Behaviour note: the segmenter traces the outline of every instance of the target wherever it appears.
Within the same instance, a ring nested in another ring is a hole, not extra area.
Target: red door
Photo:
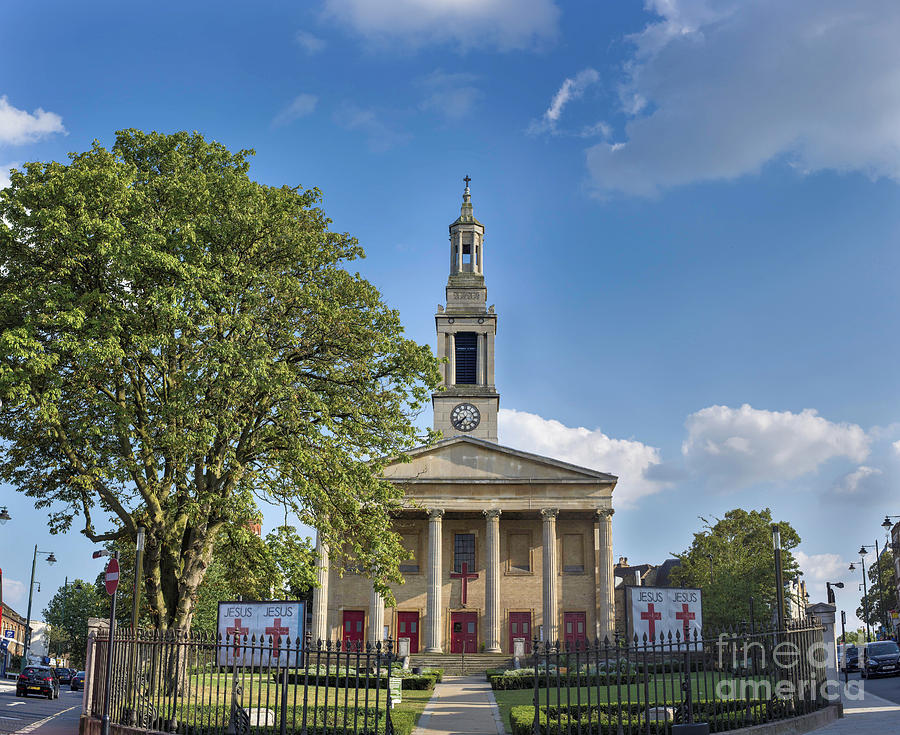
[[[365,616],[363,611],[353,611],[345,610],[343,613],[343,618],[342,637],[345,645],[349,643],[352,650],[358,642],[361,645],[364,639],[364,620]]]
[[[398,629],[397,638],[409,638],[410,644],[410,653],[414,654],[419,652],[419,616],[418,612],[398,612]]]
[[[520,638],[524,639],[525,653],[530,655],[531,649],[532,632],[531,623],[531,612],[509,612],[509,650],[510,654],[514,654],[515,650],[514,643],[515,639]]]
[[[586,630],[586,615],[582,612],[566,612],[564,615],[564,633],[565,641],[570,647],[574,649],[576,645],[580,648],[585,647],[587,639]]]
[[[477,613],[473,612],[451,612],[451,653],[475,653],[477,650]]]

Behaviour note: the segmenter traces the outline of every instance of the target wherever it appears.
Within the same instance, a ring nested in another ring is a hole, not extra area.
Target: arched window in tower
[[[477,334],[473,332],[460,332],[455,334],[455,366],[456,384],[475,384],[477,371]]]
[[[464,242],[462,246],[462,263],[464,272],[473,272],[473,261],[472,244],[469,242]]]

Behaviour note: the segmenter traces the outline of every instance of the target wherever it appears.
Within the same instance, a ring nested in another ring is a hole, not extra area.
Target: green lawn
[[[676,701],[680,702],[683,696],[680,688],[681,680],[678,674],[674,675],[669,674],[651,677],[646,688],[644,684],[621,685],[617,691],[617,686],[584,687],[560,688],[561,699],[557,702],[557,689],[551,686],[549,690],[540,688],[540,706],[546,706],[548,693],[550,705],[576,705],[580,695],[582,705],[597,704],[599,692],[600,704],[619,701],[644,702],[647,690],[651,702]],[[529,688],[517,690],[498,690],[493,692],[499,708],[507,732],[511,732],[510,711],[512,707],[522,705],[533,706],[534,690]],[[712,698],[715,683],[722,679],[734,679],[731,674],[707,672],[691,674],[693,695],[696,700]]]

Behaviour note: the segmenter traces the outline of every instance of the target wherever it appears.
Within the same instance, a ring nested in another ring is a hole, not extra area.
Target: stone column
[[[613,508],[598,509],[594,527],[595,553],[595,568],[597,636],[602,641],[606,636],[612,641],[615,631],[615,599],[612,554],[612,538],[611,519],[614,512]]]
[[[441,623],[442,599],[442,520],[444,509],[432,509],[429,513],[428,557],[426,626],[426,646],[423,653],[442,653],[442,627]]]
[[[328,627],[328,587],[329,581],[328,558],[328,550],[321,538],[321,534],[317,534],[316,553],[317,553],[316,562],[317,586],[313,591],[312,641],[314,646],[316,640],[326,640],[331,636]]]
[[[373,644],[377,641],[382,641],[384,637],[384,602],[383,597],[375,590],[374,584],[371,591],[370,604],[369,635],[369,642]]]
[[[485,652],[490,653],[500,653],[501,627],[500,598],[500,544],[499,521],[501,513],[501,509],[492,509],[483,511],[487,520],[486,533],[486,594],[485,617]]]
[[[557,508],[546,508],[541,510],[543,521],[543,621],[544,640],[549,643],[555,643],[559,638],[558,623],[558,579],[556,531]]]

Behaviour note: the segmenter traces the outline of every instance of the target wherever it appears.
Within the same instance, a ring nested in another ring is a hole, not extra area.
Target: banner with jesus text
[[[298,639],[302,649],[305,623],[305,607],[302,601],[280,601],[246,602],[218,602],[217,628],[220,641],[217,658],[219,666],[249,666],[256,665],[279,666],[297,666]]]
[[[644,642],[646,636],[648,643],[652,640],[659,644],[661,633],[665,638],[665,644],[668,648],[670,632],[674,643],[678,633],[678,640],[684,641],[686,637],[693,642],[696,636],[699,644],[702,627],[702,594],[700,589],[635,586],[625,587],[628,616],[628,633],[630,642],[636,635],[640,643]]]

